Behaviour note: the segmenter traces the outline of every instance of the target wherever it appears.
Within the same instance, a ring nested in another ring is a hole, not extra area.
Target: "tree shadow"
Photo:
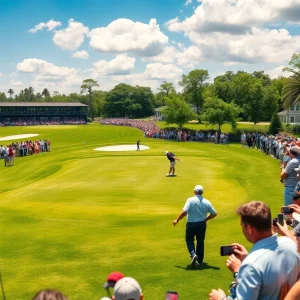
[[[209,265],[208,263],[204,262],[201,265],[197,266],[191,266],[189,263],[186,267],[182,266],[174,266],[177,268],[186,269],[184,270],[191,271],[203,270],[207,269],[220,270],[220,268],[215,266]]]

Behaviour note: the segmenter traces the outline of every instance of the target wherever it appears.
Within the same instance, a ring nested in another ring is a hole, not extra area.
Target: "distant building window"
[[[299,104],[297,104],[296,107],[296,111],[299,111]]]
[[[293,123],[295,122],[295,118],[294,117],[290,117],[290,122]]]
[[[291,111],[294,111],[295,109],[294,105],[293,104],[290,108]]]

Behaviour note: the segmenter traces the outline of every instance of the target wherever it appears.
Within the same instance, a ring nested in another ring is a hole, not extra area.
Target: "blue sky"
[[[150,86],[155,92],[162,81],[172,81],[177,88],[181,76],[196,68],[208,69],[211,79],[227,70],[244,70],[250,72],[262,69],[273,77],[282,75],[281,69],[286,66],[292,54],[300,51],[300,0],[275,1],[271,0],[205,0],[201,1],[191,0],[163,0],[159,1],[137,0],[122,1],[118,0],[74,0],[70,1],[50,0],[0,0],[0,35],[1,39],[0,56],[0,92],[6,92],[10,87],[17,93],[22,89],[31,86],[39,93],[44,88],[62,93],[79,92],[81,81],[89,77],[97,80],[102,90],[108,90],[120,82],[136,85]]]

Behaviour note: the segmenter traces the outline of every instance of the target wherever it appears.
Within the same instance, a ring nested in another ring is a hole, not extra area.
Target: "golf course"
[[[241,148],[240,144],[221,145],[191,142],[178,142],[144,138],[142,131],[135,128],[102,125],[95,123],[87,125],[0,127],[0,137],[22,134],[39,134],[32,140],[51,140],[51,152],[45,152],[30,156],[16,158],[14,166],[5,168],[1,159],[0,210],[1,233],[0,246],[0,270],[6,299],[22,300],[31,299],[38,290],[52,288],[62,291],[71,300],[97,300],[106,295],[103,285],[109,273],[119,271],[137,280],[141,286],[146,300],[163,299],[167,290],[178,291],[180,299],[207,299],[212,288],[221,288],[227,291],[233,276],[225,266],[226,257],[220,257],[220,246],[237,242],[243,244],[249,250],[251,246],[243,235],[236,209],[240,204],[253,200],[265,201],[271,208],[273,214],[278,213],[283,202],[282,185],[279,181],[279,162],[255,149]],[[204,197],[211,201],[218,213],[216,218],[209,221],[206,235],[204,264],[198,268],[189,268],[190,260],[184,239],[185,219],[174,227],[172,222],[180,213],[187,198],[193,196],[193,187],[200,183],[204,188]],[[141,151],[94,151],[98,147],[135,144],[138,139],[150,149]],[[176,177],[165,177],[170,167],[165,155],[166,150],[174,152],[180,160],[176,165]],[[23,139],[0,142],[6,145]]]

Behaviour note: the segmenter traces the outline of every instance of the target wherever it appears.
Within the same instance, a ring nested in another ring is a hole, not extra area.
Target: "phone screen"
[[[221,246],[220,249],[220,255],[223,256],[228,256],[232,254],[234,254],[234,250],[233,246],[229,245],[231,246]]]
[[[166,298],[164,299],[169,300],[178,300],[179,298],[179,296],[177,292],[175,291],[167,291],[166,296]]]
[[[284,224],[284,215],[281,213],[279,213],[278,216],[278,222],[282,227]]]

